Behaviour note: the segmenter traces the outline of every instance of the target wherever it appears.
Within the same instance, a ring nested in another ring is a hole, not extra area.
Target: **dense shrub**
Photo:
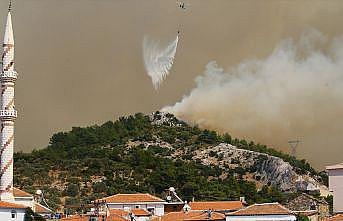
[[[176,188],[181,196],[188,200],[194,198],[198,200],[230,200],[245,196],[248,202],[260,202],[283,201],[288,196],[274,187],[266,187],[258,191],[254,183],[245,181],[241,178],[247,171],[240,167],[230,171],[225,179],[218,178],[224,173],[218,166],[203,166],[200,161],[192,161],[195,150],[222,142],[229,143],[238,147],[277,156],[288,162],[300,172],[305,173],[318,174],[305,160],[300,160],[262,145],[237,139],[232,139],[229,134],[220,135],[210,130],[202,130],[195,126],[190,126],[169,114],[169,121],[162,124],[152,124],[149,117],[142,114],[137,114],[133,116],[123,117],[114,122],[109,121],[99,126],[92,126],[83,128],[75,127],[70,131],[57,133],[53,135],[47,148],[35,150],[30,153],[19,152],[15,154],[15,185],[33,193],[37,188],[44,189],[49,205],[54,209],[61,205],[61,188],[66,196],[65,204],[85,203],[100,197],[117,193],[148,192],[162,196],[166,189],[172,186]],[[173,151],[167,148],[156,145],[147,147],[142,144],[147,141],[156,142],[157,140],[167,142],[174,147]],[[180,148],[187,150],[182,159],[172,160],[169,156]],[[141,145],[125,148],[128,140],[141,142]],[[262,156],[250,170],[254,171],[264,161]],[[210,156],[217,157],[223,157],[212,151]]]

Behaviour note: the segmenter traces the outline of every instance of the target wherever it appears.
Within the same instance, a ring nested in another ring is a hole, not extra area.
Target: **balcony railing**
[[[15,110],[0,110],[0,118],[16,118],[17,116],[17,111]]]
[[[0,78],[11,79],[17,79],[17,75],[18,75],[16,71],[4,71],[6,72],[2,72],[0,75]]]

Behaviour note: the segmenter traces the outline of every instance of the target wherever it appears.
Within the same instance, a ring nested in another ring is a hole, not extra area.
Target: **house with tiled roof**
[[[61,221],[104,221],[130,221],[130,220],[123,217],[119,215],[115,214],[109,215],[110,216],[97,217],[86,214],[87,215],[70,215],[70,216],[59,219]]]
[[[239,210],[234,212],[228,213],[226,215],[226,221],[265,221],[269,220],[278,221],[295,221],[296,217],[290,210],[278,203],[264,203],[262,204],[254,204],[245,208]]]
[[[164,215],[164,205],[167,202],[157,197],[147,193],[136,193],[134,194],[118,194],[100,199],[98,200],[103,201],[105,201],[106,204],[109,209],[118,209],[126,211],[132,211],[134,210],[139,211],[138,209],[144,210],[148,212],[149,214],[157,216],[161,216]]]
[[[151,214],[147,211],[143,209],[139,208],[140,209],[133,209],[129,211],[125,211],[121,209],[110,209],[109,212],[109,217],[113,217],[118,216],[123,218],[127,220],[131,220],[132,216],[133,217],[135,221],[146,221],[150,220]]]
[[[20,188],[13,187],[13,190],[14,202],[21,205],[25,205],[26,207],[30,207],[33,211],[37,213],[43,217],[50,217],[50,214],[52,214],[52,210],[45,206],[40,204],[37,202],[35,202],[33,195],[29,193],[19,189]]]
[[[220,213],[211,211],[210,210],[208,211],[203,211],[201,214],[193,216],[189,218],[183,219],[186,221],[203,221],[212,220],[221,221],[225,221],[225,215]]]
[[[32,194],[26,192],[15,187],[13,187],[13,194],[14,200],[15,201],[11,202],[0,201],[0,220],[7,220],[7,218],[10,217],[8,220],[23,220],[24,215],[27,208],[30,208],[35,212],[44,217],[49,217],[49,216],[52,212],[50,209],[34,201],[34,198]]]
[[[329,181],[329,189],[333,196],[333,209],[334,213],[343,213],[343,163],[339,163],[341,164],[330,165],[332,166],[327,166],[326,169],[328,171]]]
[[[61,219],[61,221],[102,221],[103,219],[107,221],[131,221],[131,217],[132,218],[136,221],[146,221],[150,220],[151,214],[146,211],[142,209],[134,209],[131,211],[126,211],[119,209],[109,209],[109,210],[98,217],[95,214],[91,212],[83,215],[72,215]]]
[[[156,217],[151,220],[152,221],[206,221],[210,220],[217,221],[225,221],[225,215],[221,213],[210,211],[187,211],[189,212],[183,211],[179,211],[181,212],[171,212],[164,215],[160,217]]]
[[[243,208],[244,206],[242,202],[240,201],[208,201],[202,202],[198,201],[194,201],[189,203],[191,210],[199,210],[201,211],[210,210],[218,212],[222,212],[224,213],[236,211]]]
[[[24,220],[25,212],[27,207],[28,206],[15,203],[6,202],[4,201],[0,201],[0,220],[17,220],[19,221]]]
[[[15,203],[21,204],[31,208],[34,210],[34,198],[32,194],[26,192],[15,187],[13,187],[13,194]]]

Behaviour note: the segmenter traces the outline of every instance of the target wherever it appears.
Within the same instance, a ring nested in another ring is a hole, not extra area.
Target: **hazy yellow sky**
[[[179,101],[183,95],[188,94],[195,85],[194,78],[203,72],[207,63],[215,59],[222,67],[229,68],[248,58],[262,58],[268,55],[283,38],[297,38],[307,27],[313,27],[331,38],[343,34],[343,0],[318,1],[314,0],[188,0],[191,6],[186,12],[178,9],[175,0],[14,0],[13,18],[16,46],[16,70],[20,73],[16,89],[16,107],[20,113],[16,125],[16,150],[29,150],[46,146],[52,133],[64,130],[70,130],[72,126],[84,126],[115,119],[119,116],[139,112],[148,113]],[[145,34],[164,42],[172,40],[179,28],[181,32],[181,39],[174,66],[171,73],[158,92],[154,91],[150,80],[145,72],[142,57],[142,41]],[[0,30],[3,34],[8,2],[4,0],[0,0]],[[317,166],[326,164],[318,154],[300,152],[302,157],[306,157]],[[334,156],[343,153],[339,146],[328,150]],[[342,159],[333,157],[332,164]]]

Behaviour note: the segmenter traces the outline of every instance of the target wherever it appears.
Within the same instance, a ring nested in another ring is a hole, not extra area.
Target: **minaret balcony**
[[[17,75],[18,75],[16,71],[5,71],[1,73],[0,76],[1,80],[4,81],[15,81],[17,79]]]
[[[3,119],[12,119],[17,118],[17,111],[15,110],[0,110],[0,118]]]

